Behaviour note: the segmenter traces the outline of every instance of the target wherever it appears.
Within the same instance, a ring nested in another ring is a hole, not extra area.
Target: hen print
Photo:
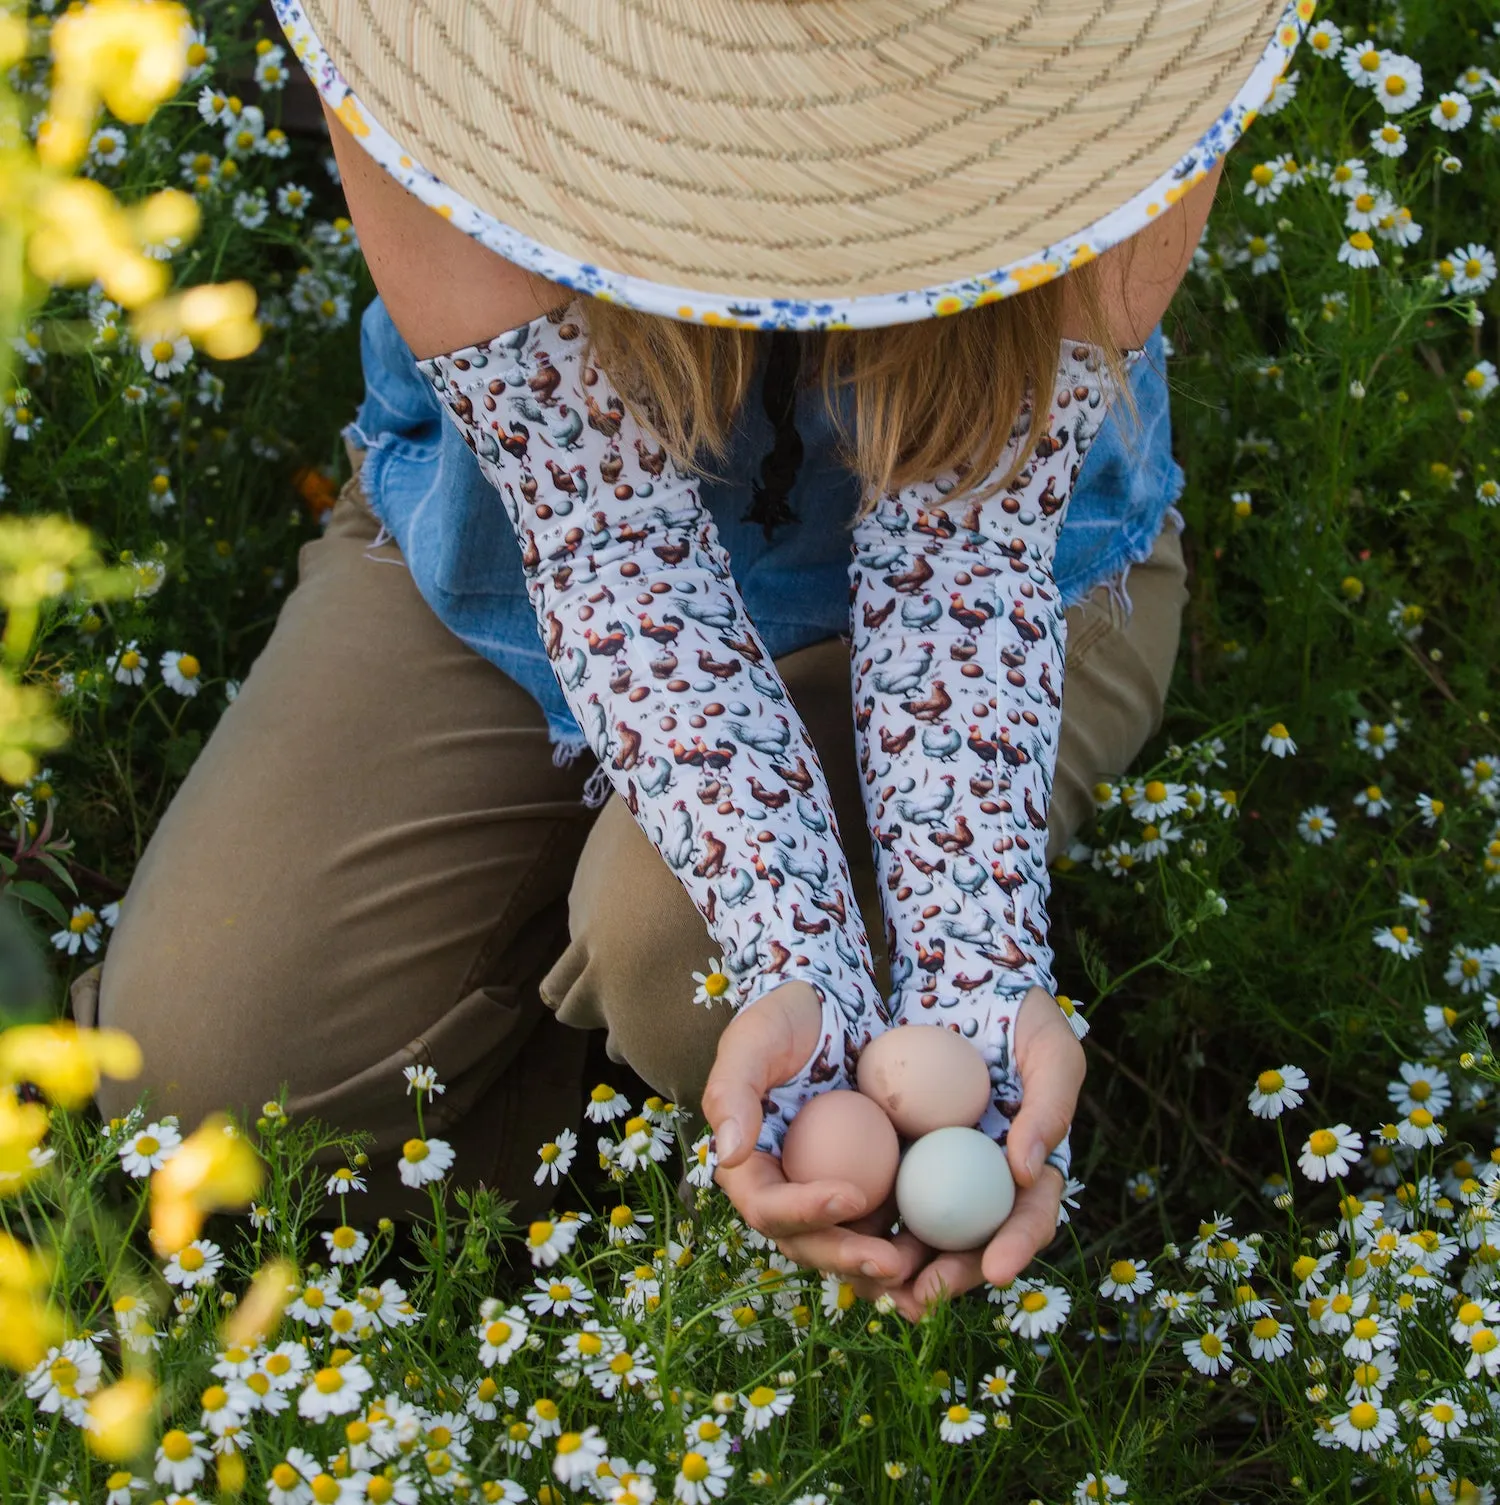
[[[710,512],[701,505],[694,477],[681,473],[656,439],[628,413],[603,372],[584,361],[587,333],[582,305],[577,301],[479,345],[417,362],[501,498],[522,549],[523,567],[543,641],[568,703],[611,784],[686,889],[722,950],[740,1008],[794,978],[812,985],[823,1007],[821,1040],[793,1081],[770,1092],[758,1147],[777,1153],[786,1124],[805,1099],[831,1086],[851,1086],[858,1051],[887,1021],[819,760],[769,653],[749,620]]]
[[[1002,1142],[1021,1100],[1012,1039],[1019,1005],[1032,984],[1055,992],[1047,913],[1046,824],[1060,728],[1066,627],[1052,571],[1053,549],[1084,457],[1108,410],[1110,377],[1096,346],[1064,342],[1052,399],[1034,454],[1009,488],[986,500],[945,503],[960,474],[887,494],[857,525],[851,579],[853,686],[859,765],[887,925],[892,971],[894,1021],[954,1026],[980,1049],[989,1063],[993,1094],[981,1129]],[[1029,395],[996,470],[979,491],[1008,469],[1029,431],[1035,404]],[[1049,1158],[1065,1176],[1070,1165],[1067,1140]],[[1126,351],[1127,371],[1145,353]]]

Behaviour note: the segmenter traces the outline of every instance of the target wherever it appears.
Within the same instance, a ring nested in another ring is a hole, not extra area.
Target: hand
[[[958,1295],[984,1282],[1000,1286],[1014,1279],[1055,1236],[1064,1185],[1062,1174],[1044,1160],[1068,1132],[1087,1067],[1083,1049],[1053,997],[1037,986],[1022,1001],[1015,1024],[1014,1049],[1017,1068],[1024,1086],[1022,1104],[1009,1129],[1006,1148],[1018,1195],[1009,1217],[984,1249],[955,1253],[932,1251],[903,1230],[893,1243],[915,1274],[907,1284],[894,1285],[866,1279],[853,1282],[857,1294],[871,1301],[888,1291],[902,1315],[916,1322],[934,1300]]]
[[[812,987],[799,981],[779,986],[739,1012],[724,1031],[702,1098],[703,1111],[715,1135],[718,1182],[749,1226],[774,1240],[783,1254],[802,1265],[823,1271],[899,1284],[910,1279],[918,1266],[913,1254],[885,1241],[839,1226],[867,1211],[865,1196],[849,1182],[829,1181],[801,1184],[787,1182],[778,1157],[754,1148],[762,1126],[761,1096],[771,1088],[791,1081],[808,1061],[820,1038],[822,1011]]]

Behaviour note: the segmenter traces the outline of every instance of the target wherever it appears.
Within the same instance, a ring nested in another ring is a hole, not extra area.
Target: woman
[[[291,1088],[294,1109],[372,1132],[387,1163],[410,1128],[402,1064],[432,1064],[449,1089],[433,1108],[466,1173],[536,1208],[534,1147],[577,1118],[584,1029],[606,1027],[610,1054],[715,1128],[718,1180],[748,1221],[801,1263],[844,1274],[914,1317],[932,1297],[1015,1276],[1055,1232],[1083,1054],[1053,995],[1045,866],[1084,817],[1093,780],[1122,771],[1158,723],[1184,593],[1157,326],[1198,241],[1228,149],[1273,86],[1298,35],[1295,12],[1241,0],[1179,34],[1150,6],[969,4],[921,16],[884,4],[653,0],[610,13],[579,0],[506,12],[450,0],[423,7],[281,3],[277,11],[323,96],[350,210],[381,296],[363,321],[367,399],[346,435],[357,468],[273,635],[145,853],[106,964],[75,989],[76,1012],[138,1036],[159,1106],[189,1114]],[[935,1256],[905,1232],[887,1240],[851,1186],[787,1184],[776,1153],[787,1121],[811,1094],[848,1083],[857,1051],[883,1028],[930,1020],[959,1028],[988,1059],[994,1098],[981,1127],[1006,1144],[1020,1191],[1015,1212],[985,1251]],[[1029,141],[1049,90],[1046,169]]]

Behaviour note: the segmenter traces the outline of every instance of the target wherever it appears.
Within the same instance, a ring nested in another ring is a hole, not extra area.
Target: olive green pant
[[[567,1126],[581,1132],[587,1030],[607,1030],[606,1049],[665,1097],[695,1110],[729,1011],[694,1004],[692,976],[715,952],[702,918],[616,796],[595,812],[580,799],[593,759],[556,767],[541,711],[525,691],[447,631],[421,599],[393,544],[374,545],[379,527],[351,480],[323,536],[302,547],[299,577],[272,635],[154,833],[131,883],[106,959],[73,986],[75,1017],[130,1031],[145,1052],[143,1079],[102,1089],[102,1111],[119,1115],[147,1088],[155,1112],[176,1112],[186,1128],[216,1108],[254,1113],[285,1086],[291,1112],[373,1135],[367,1217],[408,1207],[392,1162],[416,1122],[402,1067],[429,1064],[447,1089],[426,1111],[426,1128],[455,1144],[457,1177],[518,1199],[521,1218],[548,1205],[552,1188],[533,1187],[537,1148]],[[1129,620],[1105,589],[1071,612],[1061,740],[1048,842],[1054,856],[1088,816],[1093,783],[1124,771],[1159,723],[1186,597],[1180,542],[1168,525],[1149,559],[1131,570]],[[871,940],[883,936],[856,772],[847,645],[834,639],[777,661],[823,760]]]

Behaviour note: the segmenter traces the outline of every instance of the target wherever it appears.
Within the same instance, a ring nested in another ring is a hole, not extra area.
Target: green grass
[[[595,1176],[588,1134],[564,1206],[626,1204],[656,1219],[635,1249],[611,1246],[595,1221],[556,1270],[576,1273],[594,1311],[657,1375],[621,1400],[569,1376],[562,1345],[582,1315],[537,1320],[538,1343],[493,1368],[495,1419],[473,1418],[466,1460],[432,1436],[366,1461],[344,1452],[349,1477],[386,1469],[423,1498],[549,1498],[556,1439],[524,1458],[504,1452],[505,1420],[546,1397],[571,1432],[599,1426],[613,1457],[651,1461],[665,1499],[684,1464],[684,1427],[728,1394],[728,1433],[745,1434],[743,1397],[760,1384],[792,1394],[790,1410],[732,1451],[727,1500],[1069,1501],[1091,1470],[1120,1476],[1133,1502],[1480,1500],[1497,1473],[1495,1369],[1450,1324],[1466,1299],[1500,1299],[1494,973],[1500,966],[1500,749],[1494,679],[1500,623],[1497,427],[1483,362],[1500,362],[1500,301],[1492,279],[1466,293],[1439,264],[1465,246],[1495,247],[1500,93],[1485,85],[1457,133],[1430,124],[1427,111],[1469,65],[1500,70],[1494,4],[1450,6],[1348,5],[1330,19],[1421,64],[1425,85],[1399,158],[1376,154],[1368,133],[1388,118],[1371,96],[1303,45],[1296,95],[1233,151],[1202,250],[1165,323],[1193,591],[1166,725],[1127,782],[1157,779],[1204,791],[1165,856],[1140,856],[1144,827],[1123,801],[1103,810],[1054,884],[1060,979],[1089,1019],[1089,1073],[1072,1136],[1079,1205],[1030,1280],[1066,1294],[1070,1313],[1055,1333],[1029,1342],[1007,1320],[1026,1282],[998,1303],[971,1296],[914,1327],[775,1268],[716,1192],[702,1194],[676,1234],[693,1258],[652,1257],[690,1211],[676,1200],[678,1162]],[[17,367],[42,427],[3,450],[4,506],[22,514],[65,511],[93,529],[109,558],[164,565],[160,588],[129,600],[59,606],[46,621],[29,674],[62,686],[71,741],[49,759],[50,799],[22,793],[9,824],[30,851],[48,815],[71,842],[57,864],[21,863],[65,911],[118,898],[159,816],[270,630],[316,523],[293,478],[309,467],[335,487],[348,472],[338,434],[358,398],[357,313],[372,292],[363,264],[313,234],[344,210],[318,141],[295,139],[288,159],[246,158],[236,184],[203,192],[204,229],[172,262],[180,282],[247,277],[273,317],[262,349],[234,364],[202,359],[156,389],[124,334],[113,348],[94,337],[84,292],[54,292],[36,322],[44,361]],[[120,1172],[116,1144],[79,1116],[57,1115],[52,1167],[0,1208],[6,1229],[58,1252],[48,1290],[79,1331],[98,1332],[106,1383],[123,1369],[110,1303],[131,1288],[152,1300],[161,1405],[134,1499],[167,1498],[150,1453],[166,1427],[198,1428],[224,1303],[272,1253],[290,1254],[308,1280],[329,1262],[320,1231],[338,1212],[375,1242],[344,1286],[395,1278],[423,1318],[355,1342],[388,1415],[427,1429],[477,1395],[482,1301],[517,1302],[534,1277],[524,1240],[491,1199],[445,1204],[415,1236],[383,1231],[330,1201],[306,1164],[321,1131],[269,1118],[252,1134],[267,1158],[269,1228],[227,1217],[209,1226],[227,1262],[192,1311],[174,1310],[142,1238],[144,1185]],[[1349,1409],[1356,1362],[1310,1315],[1297,1259],[1326,1254],[1325,1295],[1345,1279],[1400,1335],[1385,1398],[1397,1439],[1372,1455],[1318,1441]],[[13,1378],[0,1382],[0,1487],[6,1499],[101,1501],[112,1466],[90,1455],[77,1428]],[[1405,247],[1375,231],[1376,268],[1340,264],[1347,201],[1314,176],[1255,203],[1251,169],[1280,161],[1296,170],[1355,159],[1419,228]],[[125,162],[98,174],[127,200],[180,179],[179,154],[222,151],[222,130],[199,119],[195,83],[130,137]],[[333,1479],[348,1417],[314,1424],[297,1412],[246,1418],[246,1497],[259,1500],[288,1447],[304,1447]],[[1402,1062],[1449,1078],[1437,1148],[1384,1147]],[[1295,1162],[1310,1132],[1352,1124],[1366,1151],[1339,1184],[1308,1181]],[[43,896],[26,890],[47,973],[11,987],[50,1008],[92,956],[51,950]],[[215,85],[254,67],[246,4],[212,9]],[[1271,1122],[1246,1108],[1258,1072],[1286,1064],[1310,1077],[1304,1104]],[[1241,1283],[1272,1305],[1294,1346],[1283,1359],[1257,1359],[1234,1299]],[[1098,1283],[1121,1258],[1151,1267],[1146,1310],[1099,1296]],[[938,1429],[959,1380],[988,1424],[975,1440],[950,1445]],[[1221,1323],[1233,1367],[1205,1377],[1182,1348]],[[1472,1419],[1430,1449],[1419,1412],[1446,1395]],[[201,693],[177,695],[156,666],[168,649],[201,661]],[[653,1311],[612,1307],[641,1259],[661,1288]],[[274,207],[257,230],[236,223],[231,203],[246,184],[265,186]],[[147,661],[143,685],[116,684],[108,665],[132,641]],[[274,210],[275,188],[292,181],[314,190],[302,221]],[[1371,939],[1400,924],[1422,945],[1407,961]],[[1320,806],[1337,825],[1326,843],[1305,840],[1298,821]],[[1396,732],[1378,761],[1355,737],[1362,720]],[[979,1395],[998,1367],[1016,1371],[1005,1407]],[[202,370],[226,383],[218,410],[195,400]],[[327,1357],[321,1330],[289,1318],[276,1341],[304,1336]],[[1374,783],[1391,809],[1373,819],[1353,802]],[[1277,721],[1297,744],[1285,759],[1262,746]],[[160,469],[176,504],[153,512],[150,482]],[[753,1290],[755,1345],[733,1321]],[[1201,1223],[1231,1217],[1234,1251]],[[1149,1304],[1163,1290],[1182,1296],[1173,1318]],[[1236,791],[1235,819],[1214,808],[1223,790]],[[1271,235],[1280,266],[1253,265]]]

